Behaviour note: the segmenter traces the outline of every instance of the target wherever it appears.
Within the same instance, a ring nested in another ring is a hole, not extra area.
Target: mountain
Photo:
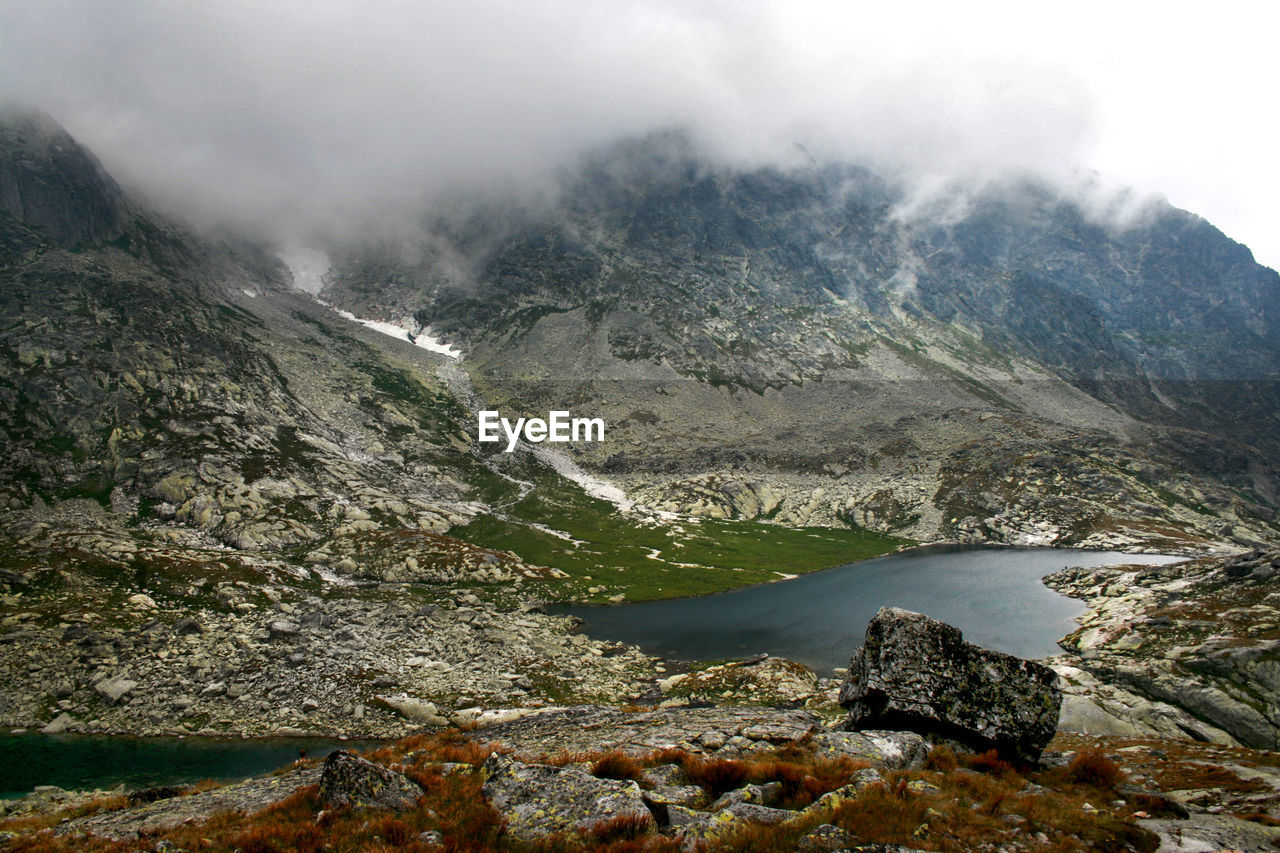
[[[11,222],[22,223],[37,229],[53,243],[69,249],[83,243],[102,243],[121,237],[131,218],[129,206],[119,187],[93,155],[81,147],[51,118],[43,113],[9,108],[0,128],[0,210],[6,221],[6,245],[15,236],[7,233]]]
[[[519,610],[520,604],[546,596],[552,570],[446,535],[492,503],[513,502],[538,479],[558,480],[549,466],[523,457],[501,469],[471,448],[472,417],[451,389],[450,359],[362,327],[294,288],[290,271],[273,254],[247,240],[194,235],[127,197],[90,155],[44,117],[12,112],[0,119],[5,206],[0,274],[0,613],[0,724],[76,731],[395,732],[404,725],[396,695],[464,694],[489,703],[534,686],[514,671],[516,658],[537,658],[551,668],[541,682],[581,696],[626,694],[639,652],[602,654],[596,641],[569,642],[567,620]],[[506,637],[516,623],[541,626],[536,653],[524,639],[490,643],[480,629]],[[405,660],[426,655],[436,666],[406,670]]]
[[[320,302],[313,273],[244,235],[195,233],[131,198],[92,155],[43,114],[0,110],[0,727],[49,734],[416,736],[377,755],[428,785],[407,824],[320,812],[334,837],[501,838],[502,823],[461,760],[477,764],[499,740],[570,759],[603,742],[667,763],[678,743],[709,789],[656,787],[702,806],[757,764],[783,780],[729,792],[720,801],[803,778],[825,819],[843,821],[868,802],[875,817],[857,832],[881,832],[884,813],[915,809],[888,840],[1007,837],[1029,821],[1071,844],[1157,843],[1135,820],[1163,837],[1211,829],[1224,847],[1253,844],[1276,811],[1255,777],[1280,738],[1276,670],[1280,408],[1280,279],[1205,221],[1162,204],[1120,223],[1074,194],[1026,180],[933,199],[853,165],[745,169],[716,165],[679,134],[659,134],[599,151],[565,174],[552,199],[453,199],[390,239],[332,244]],[[1009,829],[971,796],[982,773],[1026,800],[1026,779],[995,758],[936,750],[916,775],[938,810],[884,791],[862,758],[925,752],[919,734],[874,738],[832,729],[840,683],[779,657],[686,666],[583,634],[544,601],[617,602],[716,592],[897,550],[916,540],[1078,545],[1199,555],[1176,565],[1063,569],[1045,580],[1089,607],[1053,664],[1065,693],[1054,765],[1033,777],[1047,805]],[[179,798],[167,787],[103,801],[37,788],[0,835],[84,844],[82,834],[167,830],[176,841],[317,838],[316,768],[296,765],[286,775]],[[515,419],[559,409],[606,422],[604,441],[515,447],[477,441],[478,412],[493,409]],[[591,767],[601,777],[642,766],[614,750]],[[1121,736],[1134,788],[1104,753],[1118,744],[1080,732]],[[578,837],[584,850],[635,833],[630,823]],[[285,794],[299,826],[281,829],[279,808],[257,811]],[[782,762],[716,761],[776,748]],[[685,770],[664,763],[645,778],[685,781]],[[1084,800],[1121,804],[1079,822]],[[232,807],[258,816],[189,824]],[[653,812],[672,825],[677,807],[655,797]],[[775,825],[779,845],[799,837],[790,820]],[[56,801],[78,811],[41,816]]]
[[[572,634],[573,619],[541,612],[541,600],[609,602],[714,592],[940,539],[1207,552],[1276,539],[1276,275],[1198,218],[1166,207],[1123,229],[1101,223],[1078,203],[1031,182],[988,188],[948,215],[907,216],[908,189],[852,166],[750,171],[714,166],[676,133],[622,143],[567,172],[555,200],[458,202],[433,210],[416,239],[331,245],[322,302],[295,287],[303,273],[251,238],[193,233],[123,192],[93,156],[44,115],[0,114],[0,657],[0,724],[60,731],[391,734],[471,708],[551,701],[617,701],[646,694],[661,668],[639,650]],[[563,409],[607,423],[603,442],[505,448],[476,441],[477,413],[487,408],[518,418]]]
[[[1197,216],[1157,203],[1129,223],[1107,222],[1083,200],[1030,180],[989,185],[966,195],[920,203],[910,188],[849,164],[745,170],[714,165],[677,132],[620,143],[585,159],[546,203],[456,206],[424,216],[420,240],[345,246],[328,277],[325,297],[360,314],[408,318],[463,346],[474,383],[493,404],[524,413],[559,408],[606,416],[611,439],[602,446],[575,445],[581,459],[654,508],[701,515],[768,518],[785,524],[855,524],[918,538],[1116,546],[1267,539],[1276,535],[1280,437],[1280,277]]]

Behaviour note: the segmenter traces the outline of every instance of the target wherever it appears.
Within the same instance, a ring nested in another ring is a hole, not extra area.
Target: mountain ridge
[[[903,221],[895,212],[907,199],[906,190],[854,166],[743,171],[709,165],[679,135],[664,134],[609,148],[565,179],[558,202],[533,209],[489,205],[426,218],[425,236],[402,256],[383,243],[338,250],[324,296],[357,312],[410,318],[464,344],[475,381],[492,399],[522,411],[565,405],[606,412],[622,432],[622,450],[588,449],[584,457],[667,509],[697,508],[697,501],[663,500],[662,493],[688,489],[648,465],[671,465],[702,478],[691,488],[713,498],[711,512],[752,516],[704,487],[707,477],[736,480],[735,490],[766,491],[789,479],[802,490],[783,501],[811,503],[824,467],[859,468],[882,445],[906,438],[941,468],[967,437],[918,441],[894,424],[911,420],[927,435],[947,420],[966,422],[969,441],[994,438],[983,424],[1021,420],[1015,442],[1035,446],[1044,427],[1089,448],[1108,435],[1124,456],[1156,455],[1165,475],[1182,468],[1240,489],[1244,514],[1271,525],[1277,496],[1277,318],[1280,278],[1198,217],[1166,207],[1123,229],[1101,225],[1078,203],[1035,183],[998,187],[969,199],[967,215],[948,221]],[[904,527],[919,539],[992,537],[982,519],[1002,509],[989,504],[960,529],[946,521]],[[894,488],[879,501],[912,507],[898,519],[953,510]],[[883,490],[863,483],[841,500],[864,505]],[[821,523],[840,524],[841,509],[823,510]],[[941,495],[942,483],[932,475],[924,490]],[[785,446],[761,433],[794,434]]]

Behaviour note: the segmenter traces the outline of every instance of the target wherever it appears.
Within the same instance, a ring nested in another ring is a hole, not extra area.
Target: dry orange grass
[[[640,782],[643,777],[644,768],[640,761],[633,757],[621,752],[613,751],[605,754],[593,763],[591,770],[592,775],[601,778],[617,780],[629,780]]]
[[[934,749],[924,770],[884,774],[884,785],[871,785],[830,812],[818,813],[784,826],[744,825],[707,848],[768,853],[793,850],[800,837],[819,822],[833,822],[866,843],[889,843],[929,850],[968,853],[985,845],[1059,853],[1154,850],[1154,837],[1134,824],[1132,811],[1152,811],[1148,798],[1134,794],[1124,808],[1111,808],[1124,771],[1102,752],[1081,747],[1070,766],[1036,774],[1011,767],[995,754],[959,755],[944,747]],[[491,753],[457,731],[416,737],[375,750],[370,757],[401,769],[424,786],[420,807],[402,814],[330,811],[321,818],[317,789],[314,785],[255,815],[220,814],[202,824],[177,828],[165,836],[183,850],[216,853],[322,853],[402,850],[411,853],[436,850],[420,837],[429,830],[441,834],[446,849],[474,853],[534,853],[606,851],[610,853],[674,853],[681,844],[648,829],[648,820],[624,819],[604,822],[587,831],[561,834],[530,845],[506,837],[501,816],[484,801],[480,773],[441,774],[432,767],[442,761],[479,765]],[[559,757],[563,761],[588,761],[595,774],[609,778],[636,778],[647,766],[679,764],[694,782],[717,794],[749,783],[781,782],[784,807],[797,809],[848,783],[865,763],[816,757],[801,746],[763,754],[728,760],[667,749],[637,756],[612,751]],[[140,850],[138,844],[57,837],[48,832],[23,836],[8,847],[26,853],[121,853]],[[27,822],[29,831],[58,822],[55,816]],[[108,800],[92,807],[102,809],[121,805]]]

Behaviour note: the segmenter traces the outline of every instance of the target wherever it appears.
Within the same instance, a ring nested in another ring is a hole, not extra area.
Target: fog
[[[96,152],[121,182],[194,222],[255,228],[282,242],[304,241],[317,232],[401,216],[444,193],[536,188],[583,152],[625,136],[670,127],[686,128],[711,156],[733,164],[792,163],[805,156],[856,161],[911,180],[921,209],[932,192],[1015,173],[1165,194],[1252,246],[1264,262],[1280,264],[1280,225],[1270,203],[1280,189],[1266,109],[1270,22],[1256,20],[1249,4],[1224,4],[1192,16],[1164,6],[1081,4],[1044,11],[1013,3],[899,4],[872,12],[845,3],[659,0],[408,2],[404,0],[253,2],[43,0],[0,3],[0,98],[40,106]]]

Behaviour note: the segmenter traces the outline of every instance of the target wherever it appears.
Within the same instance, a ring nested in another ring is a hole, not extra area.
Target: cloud
[[[221,0],[217,2],[44,0],[9,4],[0,13],[0,96],[27,100],[51,113],[94,150],[123,182],[198,220],[249,223],[284,237],[379,212],[403,211],[451,187],[507,187],[539,180],[583,150],[660,127],[687,126],[711,150],[726,158],[755,163],[792,155],[796,141],[820,157],[839,157],[935,182],[1001,171],[1028,171],[1060,177],[1078,172],[1104,142],[1104,73],[1110,41],[1076,23],[1062,24],[1016,4],[900,4],[870,13],[861,4],[748,0],[471,0],[465,4],[416,0]],[[1087,9],[1072,16],[1098,21]]]

